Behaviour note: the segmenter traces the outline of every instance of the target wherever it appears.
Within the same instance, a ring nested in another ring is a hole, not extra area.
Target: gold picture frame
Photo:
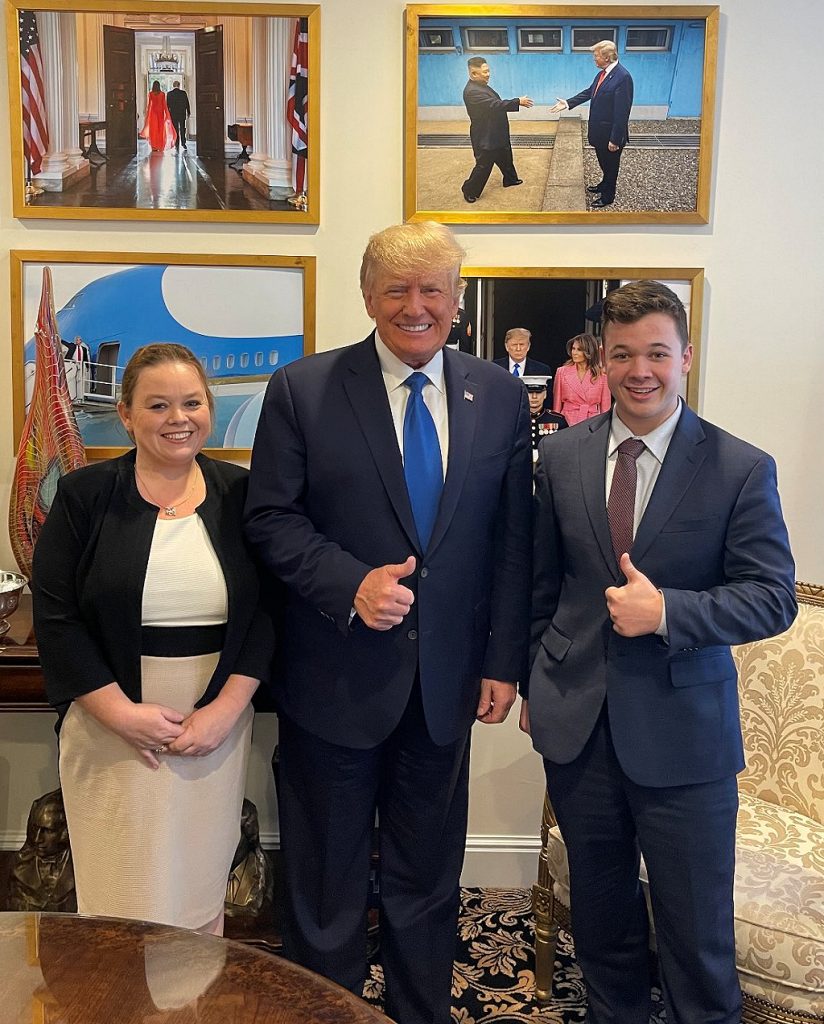
[[[229,460],[248,459],[267,380],[278,367],[315,350],[316,260],[311,256],[194,255],[146,253],[11,250],[12,368],[14,446],[19,444],[33,381],[33,333],[48,268],[71,400],[89,459],[109,458],[124,453],[130,443],[115,413],[123,367],[136,347],[156,340],[187,344],[202,361],[215,397],[214,438],[221,443],[206,448],[211,456]]]
[[[13,216],[42,219],[318,224],[320,217],[320,5],[147,0],[5,0],[9,79]],[[170,87],[176,77],[191,89],[191,112],[176,147],[170,119],[159,150],[153,150],[154,135],[138,142],[136,128],[147,120],[149,80],[156,77]],[[306,115],[302,120],[286,113],[291,88],[302,97],[305,85]],[[306,54],[306,75],[290,74],[290,54]],[[44,124],[52,143],[24,125],[26,119]],[[293,167],[293,141],[306,157],[299,168]],[[135,49],[146,71],[146,82],[135,71]],[[30,56],[24,39],[36,39],[36,60]],[[271,61],[281,62],[281,78],[271,73]],[[275,102],[283,105],[283,117],[270,114]],[[34,13],[34,20],[21,24],[21,15]]]
[[[404,218],[466,224],[701,224],[709,222],[719,16],[718,6],[460,5],[412,4],[405,9]],[[600,88],[591,45],[603,39],[614,41],[619,61],[608,70],[630,79],[621,116],[617,99],[613,107],[615,124],[599,120],[603,136],[593,139],[580,115],[592,106],[579,90],[593,94]],[[620,165],[614,200],[597,209],[593,203],[610,197],[593,190],[605,181],[599,146],[614,149],[611,133],[624,130],[616,148]],[[500,147],[504,124],[493,124],[489,104],[504,102],[515,164]],[[489,68],[489,82],[467,82],[467,58],[480,56]],[[558,97],[575,99],[574,110],[551,111]],[[520,188],[507,188],[496,155],[509,175]],[[479,157],[493,170],[485,187]],[[470,108],[476,117],[474,143],[470,135]],[[518,104],[521,99],[534,100],[532,108]]]
[[[699,411],[704,283],[704,268],[640,267],[548,267],[464,266],[460,274],[467,283],[463,301],[466,308],[474,312],[473,348],[476,355],[492,360],[501,346],[506,330],[523,326],[532,331],[532,356],[543,361],[561,365],[540,349],[540,338],[552,316],[527,294],[536,288],[526,283],[520,295],[511,286],[510,282],[568,282],[590,286],[587,290],[578,287],[579,303],[569,311],[571,319],[565,336],[555,341],[556,352],[561,352],[567,338],[584,331],[588,304],[601,298],[608,287],[634,280],[649,279],[663,282],[679,292],[687,312],[689,341],[693,349],[691,369],[684,382],[683,397],[693,411]],[[495,307],[499,300],[489,293],[496,280],[507,283],[509,308],[518,309],[517,317],[496,314]],[[569,296],[559,296],[557,301],[569,307]],[[484,312],[478,315],[479,306]]]

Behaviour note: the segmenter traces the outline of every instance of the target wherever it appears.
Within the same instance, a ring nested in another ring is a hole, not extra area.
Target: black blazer
[[[463,98],[470,120],[470,135],[473,151],[476,157],[480,152],[500,149],[510,145],[510,132],[507,111],[516,112],[519,108],[519,98],[503,100],[492,88],[485,84],[471,80],[466,83],[463,93]]]
[[[570,109],[582,103],[590,101],[590,108],[588,124],[588,141],[593,147],[604,148],[610,142],[620,147],[625,147],[629,137],[628,124],[633,98],[633,82],[631,74],[619,63],[606,77],[596,95],[592,96],[601,71],[596,75],[590,87],[566,100]]]
[[[119,458],[85,467],[63,477],[34,552],[32,588],[35,631],[48,699],[63,715],[71,700],[115,681],[133,702],[141,699],[140,657],[142,593],[157,511],[139,495],[134,476],[135,450]],[[212,701],[231,673],[267,679],[273,646],[271,618],[259,607],[259,589],[255,566],[244,544],[241,525],[248,475],[245,469],[199,455],[197,459],[206,482],[206,498],[198,509],[223,570],[228,593],[228,619],[223,649],[214,673],[197,707]]]
[[[166,95],[167,105],[171,116],[173,120],[178,121],[185,119],[186,116],[190,114],[190,106],[188,96],[184,90],[178,89],[172,89]]]
[[[390,407],[372,335],[362,343],[298,360],[275,373],[268,386],[254,445],[246,518],[248,537],[264,567],[288,585],[275,685],[278,705],[298,726],[328,741],[354,748],[370,748],[386,738],[400,719],[418,674],[428,730],[437,744],[448,744],[464,734],[474,720],[481,677],[515,683],[525,677],[528,641],[531,517],[531,451],[526,389],[490,363],[446,348],[443,353],[449,429],[448,467],[437,518],[425,553],[418,542]],[[416,572],[402,581],[417,597],[402,624],[383,633],[366,627],[357,617],[349,624],[355,593],[371,568],[404,562],[411,553],[416,559]]]

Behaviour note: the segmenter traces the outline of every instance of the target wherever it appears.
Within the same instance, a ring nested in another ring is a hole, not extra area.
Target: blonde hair
[[[371,290],[379,273],[383,272],[400,276],[419,275],[428,271],[449,273],[452,279],[454,297],[460,297],[466,285],[460,277],[461,263],[466,254],[451,231],[443,225],[435,222],[414,222],[391,226],[371,236],[363,256],[360,272],[360,286],[364,293]]]
[[[617,60],[618,56],[618,52],[615,43],[611,40],[603,40],[594,44],[591,48],[592,52],[602,52],[608,54],[610,62]]]

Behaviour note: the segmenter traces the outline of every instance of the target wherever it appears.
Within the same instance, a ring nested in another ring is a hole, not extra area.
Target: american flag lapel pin
[[[464,390],[463,396],[466,401],[473,402],[474,400],[474,394],[467,390]]]

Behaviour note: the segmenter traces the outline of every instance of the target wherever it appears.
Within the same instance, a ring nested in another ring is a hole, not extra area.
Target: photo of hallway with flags
[[[301,220],[309,204],[307,101],[310,78],[308,66],[309,17],[280,17],[278,6],[257,7],[265,16],[225,15],[186,9],[168,13],[141,13],[123,6],[110,13],[64,10],[19,10],[21,150],[16,162],[15,200],[24,198],[27,216],[41,209],[58,215],[139,217],[143,211],[187,211],[231,219],[233,214],[282,214]]]

